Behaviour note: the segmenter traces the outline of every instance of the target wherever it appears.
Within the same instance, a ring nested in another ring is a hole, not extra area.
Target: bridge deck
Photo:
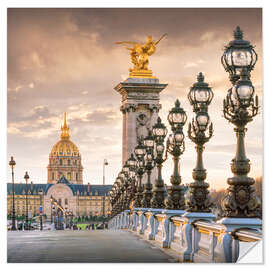
[[[141,239],[136,235],[126,231],[115,231],[99,230],[93,231],[45,231],[41,232],[37,231],[12,232],[8,232],[8,262],[13,263],[37,263],[41,262],[48,263],[52,263],[61,262],[59,263],[81,262],[90,263],[113,262],[117,263],[122,262],[174,262],[174,259],[160,249],[153,246],[148,242]]]

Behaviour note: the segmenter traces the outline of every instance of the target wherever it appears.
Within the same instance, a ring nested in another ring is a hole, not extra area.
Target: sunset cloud
[[[52,147],[59,139],[63,113],[67,112],[72,141],[79,147],[85,172],[84,182],[102,183],[102,161],[105,157],[110,161],[107,170],[107,182],[112,183],[121,167],[122,115],[120,111],[121,97],[113,88],[127,77],[130,65],[129,52],[124,48],[114,43],[118,41],[127,40],[144,42],[147,35],[152,34],[155,40],[165,33],[169,35],[158,44],[156,53],[150,57],[150,67],[161,82],[168,83],[167,88],[160,95],[161,108],[160,115],[166,124],[167,113],[178,97],[188,116],[188,122],[193,118],[192,109],[187,99],[189,89],[195,81],[198,73],[203,71],[206,80],[212,88],[215,96],[209,109],[209,113],[214,125],[214,137],[206,144],[205,155],[205,163],[208,173],[209,182],[216,188],[226,184],[226,177],[231,175],[229,164],[234,155],[235,134],[232,126],[222,116],[222,101],[231,86],[228,77],[221,64],[220,59],[225,45],[233,39],[232,32],[238,24],[244,31],[244,38],[251,41],[256,47],[259,59],[251,78],[261,102],[262,94],[262,27],[261,9],[116,9],[10,9],[8,11],[8,156],[14,155],[17,163],[16,169],[18,178],[27,169],[36,181],[45,183],[47,175],[46,169],[49,153]],[[248,157],[253,158],[250,176],[256,176],[262,173],[262,115],[258,115],[248,126],[248,132],[246,136]],[[186,151],[182,157],[181,173],[185,182],[190,182],[192,171],[195,165],[195,155],[194,144],[186,137]],[[172,171],[172,162],[170,158],[164,165],[164,178],[167,185]]]

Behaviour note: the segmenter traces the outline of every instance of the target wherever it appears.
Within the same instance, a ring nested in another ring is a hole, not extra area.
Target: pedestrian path
[[[72,262],[76,263],[83,262],[95,263],[108,262],[116,263],[123,262],[151,262],[156,263],[165,262],[174,262],[175,260],[170,256],[157,247],[153,247],[149,242],[138,237],[137,235],[127,231],[111,231],[107,230],[85,231],[68,231],[26,231],[8,232],[8,262],[25,263],[37,263],[41,262],[46,263],[62,263],[68,263]]]

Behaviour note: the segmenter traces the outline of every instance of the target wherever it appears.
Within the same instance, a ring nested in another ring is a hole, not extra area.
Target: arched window
[[[68,160],[68,166],[70,166],[70,160]]]
[[[75,159],[74,164],[77,165],[77,160],[76,161]]]
[[[61,158],[60,161],[60,165],[63,165],[63,162]]]
[[[62,203],[61,199],[62,198],[59,198],[58,202],[61,206],[61,201]]]
[[[65,198],[65,205],[68,205],[68,200],[69,199]]]

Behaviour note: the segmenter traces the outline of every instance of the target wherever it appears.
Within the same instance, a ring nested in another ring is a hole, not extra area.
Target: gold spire
[[[70,137],[69,132],[69,128],[66,121],[66,111],[64,114],[64,124],[65,125],[61,126],[61,132],[62,130],[61,136],[61,140],[69,140]]]

